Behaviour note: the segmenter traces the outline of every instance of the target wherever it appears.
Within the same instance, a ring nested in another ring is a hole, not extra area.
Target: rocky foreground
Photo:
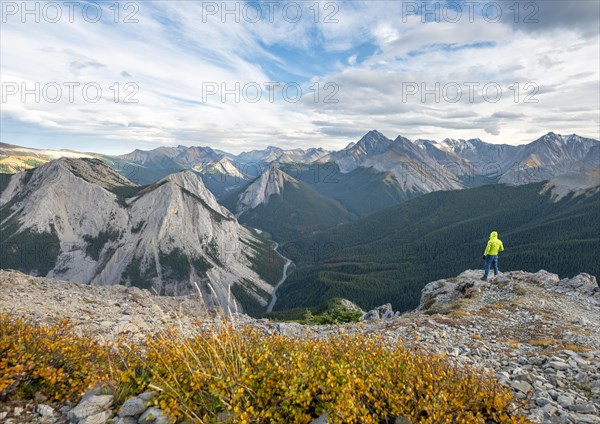
[[[220,326],[226,321],[292,337],[325,337],[343,331],[347,333],[378,333],[391,340],[402,339],[408,345],[447,355],[451,360],[488,370],[522,402],[518,407],[535,423],[600,423],[600,289],[594,277],[582,274],[568,280],[543,271],[529,273],[518,271],[505,273],[486,282],[479,281],[480,271],[468,270],[456,277],[432,282],[424,288],[419,308],[411,313],[396,314],[388,304],[366,313],[361,323],[335,326],[307,326],[296,323],[278,323],[266,320],[257,320],[234,312],[223,314],[207,313],[196,296],[176,297],[157,297],[144,290],[119,286],[93,287],[29,276],[13,271],[0,271],[0,312],[23,317],[39,322],[52,323],[66,318],[75,323],[77,332],[109,341],[123,334],[133,342],[173,324],[186,332],[194,332],[194,323]],[[0,405],[0,421],[7,423],[106,423],[113,418],[115,423],[163,422],[159,410],[142,410],[143,399],[133,398],[128,402],[132,409],[112,411],[110,395],[91,392],[78,407],[65,406],[58,411],[45,404],[43,397],[29,403]],[[98,421],[91,421],[92,415],[83,416],[91,410]]]

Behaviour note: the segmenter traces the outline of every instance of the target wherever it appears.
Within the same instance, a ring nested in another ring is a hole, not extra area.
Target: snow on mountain
[[[467,160],[475,164],[479,164],[478,169],[482,169],[485,165],[492,164],[496,164],[502,167],[518,150],[518,146],[514,146],[505,144],[495,144],[487,143],[478,138],[465,140],[461,139],[453,139],[447,138],[440,142],[435,146],[450,151]]]
[[[266,170],[253,182],[249,185],[239,197],[235,208],[237,217],[249,210],[257,207],[262,204],[268,204],[270,196],[274,194],[279,194],[283,192],[285,182],[298,185],[298,181],[275,166],[271,166]]]
[[[600,167],[600,143],[595,143],[590,149],[586,155],[583,159],[584,166],[585,165],[591,167]]]
[[[60,248],[50,269],[42,274],[50,277],[97,285],[124,283],[155,289],[158,293],[175,295],[195,291],[194,281],[200,286],[205,302],[218,306],[234,308],[230,285],[239,285],[260,304],[267,305],[272,289],[254,270],[253,261],[258,255],[257,247],[268,248],[248,230],[240,225],[232,214],[220,205],[193,171],[185,171],[173,174],[147,188],[137,187],[97,159],[59,159],[25,173],[14,175],[0,197],[2,239],[9,244],[14,239],[17,251],[21,238],[35,239],[37,234],[49,234],[56,239]],[[13,257],[4,260],[16,260],[29,253],[15,251]],[[238,299],[237,306],[242,309]]]
[[[414,142],[416,146],[425,151],[425,154],[440,164],[442,168],[458,177],[467,176],[474,171],[470,162],[470,161],[460,155],[446,144],[431,140],[419,139]]]
[[[511,184],[524,184],[548,180],[560,175],[567,173],[580,166],[596,167],[600,166],[599,141],[582,137],[574,134],[566,136],[560,135],[551,132],[528,144],[516,146],[504,144],[490,144],[477,139],[464,140],[446,139],[441,142],[425,140],[417,140],[416,144],[437,160],[444,157],[442,152],[453,153],[464,161],[462,165],[456,160],[456,164],[469,167],[476,174],[489,178],[489,182],[496,182]]]
[[[462,187],[453,174],[447,171],[428,155],[427,150],[399,135],[394,141],[375,130],[371,130],[356,143],[351,143],[344,149],[330,154],[320,159],[319,162],[335,162],[343,173],[348,173],[359,167],[371,167],[378,171],[393,173],[400,184],[403,191],[408,194],[421,193],[426,193],[437,190],[457,189]]]

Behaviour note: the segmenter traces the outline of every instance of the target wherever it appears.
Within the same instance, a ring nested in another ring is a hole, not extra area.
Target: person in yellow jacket
[[[494,230],[490,235],[486,248],[483,255],[483,259],[485,260],[485,265],[484,276],[480,279],[486,282],[490,269],[491,265],[493,264],[494,273],[495,277],[498,273],[498,253],[504,251],[503,243],[498,237],[498,233]]]

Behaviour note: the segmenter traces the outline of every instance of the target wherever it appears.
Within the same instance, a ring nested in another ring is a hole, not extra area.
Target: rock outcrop
[[[173,324],[185,334],[192,334],[196,325],[213,327],[223,325],[225,318],[237,325],[248,325],[266,332],[293,338],[316,337],[325,338],[343,333],[377,334],[384,340],[401,342],[409,347],[443,355],[460,365],[474,367],[493,374],[522,404],[517,405],[533,423],[600,423],[600,289],[595,278],[587,274],[562,279],[545,271],[530,273],[518,271],[504,273],[485,282],[480,281],[482,270],[468,270],[455,277],[432,282],[423,289],[421,303],[417,311],[395,314],[391,305],[384,305],[366,314],[373,317],[358,324],[307,326],[296,323],[278,323],[267,320],[256,320],[242,314],[208,315],[198,306],[199,296],[176,297],[156,296],[145,290],[121,287],[92,287],[37,278],[11,271],[0,271],[0,312],[29,318],[38,322],[55,322],[65,317],[74,322],[78,331],[103,339],[111,339],[123,334],[133,342]],[[9,424],[17,424],[26,420],[31,423],[67,423],[68,416],[78,412],[71,407],[51,406],[41,399],[32,403],[0,406],[0,419]],[[112,417],[115,423],[137,423],[145,411],[139,396],[128,400],[120,409],[93,409],[99,418]],[[151,411],[152,417],[159,417],[161,411]]]

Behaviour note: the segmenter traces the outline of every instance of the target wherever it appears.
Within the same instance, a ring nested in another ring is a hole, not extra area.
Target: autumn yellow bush
[[[14,320],[5,315],[0,315],[0,399],[28,398],[41,391],[53,401],[75,400],[92,384],[110,381],[114,378],[114,372],[108,351],[94,340],[88,338],[74,337],[72,330],[73,326],[65,321],[52,326],[44,326],[32,325],[21,319]]]
[[[516,412],[511,395],[489,376],[453,365],[446,358],[406,349],[402,343],[389,342],[378,336],[360,335],[338,335],[323,339],[313,338],[294,339],[249,328],[199,329],[195,337],[185,338],[175,329],[154,335],[139,345],[131,346],[124,344],[101,346],[92,341],[66,334],[65,326],[41,327],[3,317],[0,321],[3,342],[0,346],[0,395],[29,396],[33,389],[55,394],[57,400],[67,398],[92,383],[101,381],[113,388],[120,400],[149,389],[160,390],[154,402],[176,421],[207,423],[221,422],[250,423],[307,423],[326,412],[331,423],[372,423],[393,422],[398,416],[415,423],[525,423],[525,419]],[[37,343],[46,347],[31,351],[26,374],[18,367],[22,352],[30,350],[18,344],[26,340],[22,334],[37,334]],[[86,349],[78,355],[68,354],[69,367],[60,366],[60,358],[65,347],[60,345],[69,339],[73,350]],[[53,371],[40,371],[62,369],[59,379],[52,379]],[[23,390],[27,384],[31,385],[35,374],[36,386]],[[73,387],[63,385],[64,380],[72,383]]]

